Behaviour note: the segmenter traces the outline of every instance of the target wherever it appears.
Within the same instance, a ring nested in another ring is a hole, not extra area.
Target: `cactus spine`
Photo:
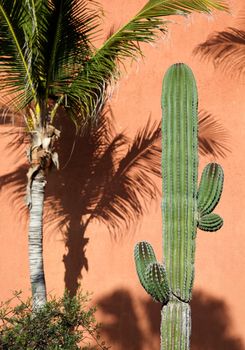
[[[197,185],[198,169],[198,114],[197,110],[198,98],[195,79],[190,68],[183,64],[175,64],[169,68],[163,80],[162,101],[162,135],[163,139],[162,162],[163,194],[162,208],[163,230],[163,244],[164,264],[157,263],[153,249],[150,244],[144,241],[137,244],[134,253],[137,272],[141,283],[147,292],[157,301],[163,303],[161,327],[161,350],[190,350],[191,316],[189,302],[191,298],[194,274],[195,242],[197,227],[205,231],[216,231],[222,226],[223,220],[216,214],[212,213],[220,198],[223,186],[223,170],[217,163],[211,163],[206,166],[202,174],[199,189]]]

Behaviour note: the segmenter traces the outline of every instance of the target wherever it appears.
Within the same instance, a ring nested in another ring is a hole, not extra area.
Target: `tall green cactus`
[[[223,186],[223,170],[217,163],[211,163],[206,166],[202,174],[199,189],[197,185],[198,169],[198,114],[197,110],[198,98],[195,79],[190,68],[183,64],[175,64],[169,68],[163,80],[162,101],[162,162],[163,194],[162,208],[163,228],[163,246],[164,260],[163,265],[157,262],[153,249],[149,243],[141,242],[136,245],[134,253],[137,272],[142,285],[155,301],[163,302],[161,326],[161,350],[190,350],[191,316],[189,303],[191,299],[194,274],[195,242],[197,227],[205,231],[216,231],[222,226],[223,220],[216,214],[212,213],[220,198]]]

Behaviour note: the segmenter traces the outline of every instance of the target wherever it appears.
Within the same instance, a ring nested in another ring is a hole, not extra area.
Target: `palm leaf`
[[[239,29],[233,28],[229,28],[225,31],[217,32],[213,34],[203,43],[197,46],[194,51],[195,54],[199,54],[203,57],[208,59],[212,61],[215,67],[219,67],[224,71],[234,76],[244,76],[245,71],[245,67],[244,63],[245,59],[245,31]]]
[[[229,138],[228,133],[219,121],[216,120],[211,114],[203,110],[199,112],[199,131],[198,135],[199,143],[199,153],[205,156],[210,155],[214,157],[225,157],[228,152],[230,152],[230,148],[228,146],[228,142]]]
[[[24,28],[25,38],[25,46],[28,48],[29,54],[27,57],[32,76],[36,83],[36,91],[39,101],[43,100],[44,91],[45,87],[46,77],[48,66],[47,62],[48,44],[50,40],[50,35],[49,28],[52,23],[52,12],[50,6],[50,1],[34,0],[27,0],[26,5],[32,19],[31,25],[27,22]]]
[[[0,0],[0,68],[1,82],[0,86],[2,93],[20,109],[24,108],[33,100],[37,102],[46,100],[46,104],[49,98],[57,98],[60,94],[60,86],[69,85],[88,58],[91,54],[91,40],[97,32],[100,14],[98,5],[95,11],[91,9],[95,2],[83,0],[56,0],[44,1],[38,0],[14,1]]]
[[[29,63],[27,58],[29,54],[28,49],[25,44],[25,28],[32,25],[32,20],[25,3],[21,0],[17,0],[13,2],[6,0],[1,0],[0,5],[0,77],[1,75],[0,84],[0,88],[2,92],[3,99],[5,96],[13,98],[13,102],[20,105],[20,109],[28,104],[31,100],[36,99],[35,81],[32,78]]]
[[[213,9],[218,9],[223,10],[227,9],[223,1],[201,0],[150,0],[138,13],[134,18],[125,25],[110,36],[100,48],[96,50],[93,56],[89,59],[76,77],[69,86],[66,85],[63,94],[67,96],[71,107],[71,112],[76,116],[82,118],[96,116],[98,111],[100,111],[100,105],[103,105],[103,96],[106,96],[106,89],[111,80],[118,76],[117,62],[122,62],[128,58],[135,58],[142,53],[139,43],[151,43],[157,38],[159,34],[167,31],[167,21],[164,17],[172,15],[186,15],[194,11],[209,13]],[[59,103],[63,102],[60,99]]]
[[[112,34],[95,54],[90,61],[102,62],[106,69],[108,64],[111,70],[110,64],[114,67],[114,59],[122,60],[125,58],[131,58],[143,53],[137,43],[144,42],[149,43],[154,41],[159,34],[159,32],[166,32],[168,21],[162,18],[163,17],[174,15],[185,15],[189,14],[193,11],[210,13],[210,9],[226,9],[223,1],[195,0],[150,0],[139,12],[134,18],[121,28]],[[106,59],[104,63],[104,57]]]
[[[46,53],[45,68],[47,72],[46,81],[46,95],[59,95],[61,86],[70,84],[72,79],[77,75],[79,70],[91,55],[91,41],[98,31],[98,26],[101,18],[100,9],[96,2],[83,0],[51,0],[51,8],[50,25],[47,34],[49,38],[47,46],[44,50]],[[94,10],[92,6],[96,6]]]

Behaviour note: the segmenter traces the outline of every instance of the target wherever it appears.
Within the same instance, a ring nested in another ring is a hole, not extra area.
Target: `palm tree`
[[[195,11],[208,13],[213,9],[226,9],[225,3],[219,0],[149,0],[143,8],[124,26],[110,35],[100,48],[94,48],[93,41],[99,34],[101,21],[101,13],[99,5],[95,1],[79,0],[0,0],[0,36],[1,40],[0,53],[0,85],[2,100],[5,104],[21,112],[31,138],[31,143],[28,158],[30,165],[27,176],[28,180],[26,201],[30,211],[29,232],[29,251],[30,273],[34,311],[46,304],[46,290],[43,266],[42,227],[44,192],[47,179],[47,171],[52,165],[59,166],[58,155],[55,151],[55,142],[60,136],[60,132],[53,126],[61,109],[73,121],[79,130],[83,130],[91,121],[95,121],[100,114],[107,96],[108,87],[119,75],[118,63],[128,58],[135,58],[142,53],[139,43],[144,42],[149,43],[154,41],[160,32],[165,33],[167,29],[167,22],[163,17],[170,15],[185,15]]]

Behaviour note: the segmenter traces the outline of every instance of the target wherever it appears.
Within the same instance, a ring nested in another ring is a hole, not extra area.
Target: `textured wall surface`
[[[117,131],[126,130],[132,138],[140,126],[145,124],[149,116],[154,120],[160,120],[161,114],[160,101],[162,78],[168,66],[176,62],[184,62],[191,67],[197,80],[199,95],[199,108],[207,111],[216,117],[229,132],[228,145],[231,151],[224,159],[220,158],[215,159],[223,166],[225,174],[224,192],[217,211],[224,219],[224,227],[216,233],[198,232],[197,243],[195,285],[192,306],[193,317],[192,350],[245,350],[245,305],[244,301],[245,285],[245,250],[244,227],[245,189],[244,182],[245,164],[244,159],[245,137],[245,94],[244,77],[238,77],[220,69],[214,69],[213,64],[193,55],[193,49],[215,31],[222,31],[230,26],[245,29],[245,6],[243,0],[230,0],[231,14],[216,13],[213,17],[195,14],[189,19],[173,19],[176,23],[170,24],[169,34],[165,40],[160,40],[153,46],[144,47],[145,58],[133,64],[127,63],[127,71],[116,87],[110,103],[115,118]],[[149,214],[145,215],[138,227],[124,233],[123,237],[117,241],[113,240],[104,225],[91,222],[83,234],[80,221],[79,196],[79,174],[74,157],[75,151],[72,159],[62,171],[64,175],[51,174],[47,191],[50,196],[54,193],[60,200],[68,219],[62,228],[58,227],[55,220],[57,204],[47,206],[46,216],[53,219],[46,219],[44,238],[44,251],[47,286],[50,293],[60,295],[66,286],[75,291],[77,275],[82,275],[81,287],[94,293],[93,300],[99,307],[98,316],[104,325],[104,334],[114,350],[152,350],[159,349],[159,306],[148,299],[137,278],[133,258],[133,249],[136,242],[148,239],[154,247],[158,258],[161,259],[161,222],[160,201],[153,203]],[[13,290],[23,290],[25,295],[29,295],[29,285],[27,243],[27,213],[23,206],[22,196],[25,177],[25,145],[21,144],[17,150],[10,148],[9,143],[18,132],[18,128],[9,124],[6,117],[6,123],[0,125],[1,136],[0,141],[0,279],[2,283],[0,299],[7,300]],[[106,37],[111,27],[115,29],[137,12],[145,4],[144,0],[127,1],[123,0],[104,0],[105,19],[103,36]],[[213,157],[200,157],[199,172],[208,161],[214,161]],[[73,234],[65,247],[64,236],[70,230]],[[63,158],[63,167],[70,154],[69,148]],[[71,169],[68,175],[67,166]]]

